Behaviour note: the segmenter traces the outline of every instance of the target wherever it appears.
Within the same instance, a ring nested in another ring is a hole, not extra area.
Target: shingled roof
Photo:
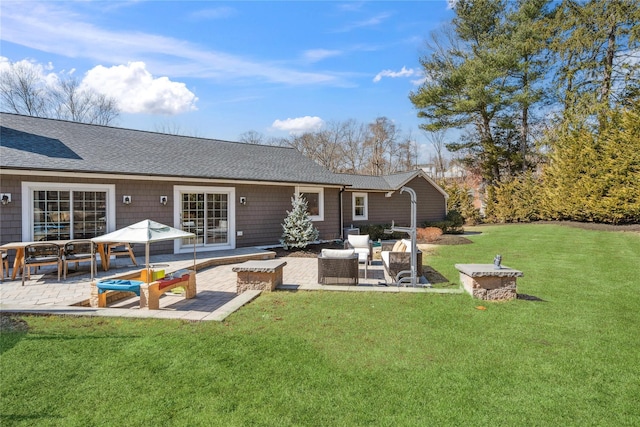
[[[399,189],[408,182],[418,176],[423,176],[430,181],[426,175],[420,169],[411,171],[382,176],[371,176],[348,174],[343,174],[341,175],[351,187],[350,189],[359,190],[369,190],[390,191]]]
[[[250,144],[149,132],[4,113],[0,113],[0,167],[11,169],[138,175],[276,182],[308,184],[341,185],[347,183],[344,177],[330,172],[292,148]]]

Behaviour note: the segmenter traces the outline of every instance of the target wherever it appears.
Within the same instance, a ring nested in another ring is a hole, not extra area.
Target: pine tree
[[[291,248],[304,248],[310,243],[318,239],[319,232],[314,226],[308,214],[308,205],[305,198],[301,196],[297,198],[292,198],[292,210],[287,212],[287,216],[282,224],[283,230],[283,234],[280,241],[286,251]]]

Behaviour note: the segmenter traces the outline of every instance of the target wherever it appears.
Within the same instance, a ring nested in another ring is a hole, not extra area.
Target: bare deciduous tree
[[[3,111],[12,112],[18,114],[33,116],[44,116],[50,103],[48,90],[45,83],[41,78],[38,72],[28,63],[24,61],[12,64],[0,72],[0,100]]]
[[[265,139],[264,135],[254,130],[250,130],[243,133],[239,136],[239,142],[254,144],[263,144],[265,143]]]
[[[50,85],[37,67],[25,61],[21,61],[9,65],[0,72],[0,106],[3,111],[32,116],[55,118],[79,122],[106,125],[112,124],[119,115],[119,111],[116,100],[89,88],[82,87],[80,81],[72,77],[54,79]]]
[[[86,88],[82,88],[79,80],[70,76],[69,78],[59,80],[56,86],[51,90],[53,102],[52,107],[56,118],[71,121],[104,125],[109,125],[119,114],[115,99]]]
[[[448,166],[446,156],[445,158],[446,149],[445,136],[446,130],[435,130],[433,131],[424,131],[424,132],[432,147],[434,153],[432,158],[435,168],[435,178],[440,179],[444,178],[444,174]]]

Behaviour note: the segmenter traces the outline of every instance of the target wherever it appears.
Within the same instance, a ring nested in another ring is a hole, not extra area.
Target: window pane
[[[34,191],[34,227],[33,231],[34,235],[34,240],[38,241],[43,240],[69,240],[71,235],[70,216],[70,192],[66,191]]]
[[[106,192],[96,191],[91,191],[85,192],[76,190],[73,194],[73,239],[87,239],[105,234],[106,230]]]
[[[308,206],[308,211],[309,215],[313,216],[317,216],[320,212],[319,199],[319,193],[308,192],[301,195],[306,199]]]
[[[206,195],[199,193],[182,193],[182,230],[195,234],[196,244],[204,244],[204,229],[205,207],[204,200]],[[193,238],[183,239],[183,244],[194,244]]]

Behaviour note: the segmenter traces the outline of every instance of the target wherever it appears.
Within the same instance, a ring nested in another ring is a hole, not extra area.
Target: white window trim
[[[296,200],[301,194],[308,193],[318,193],[319,215],[309,215],[310,221],[317,222],[324,221],[324,188],[320,187],[312,187],[296,186],[295,193]]]
[[[359,221],[368,220],[368,193],[352,193],[352,218],[355,222],[357,220]],[[364,197],[364,215],[356,215],[356,197]]]
[[[196,252],[229,249],[235,249],[236,245],[236,221],[235,208],[236,192],[235,187],[219,187],[197,186],[174,186],[173,192],[174,208],[174,228],[181,229],[181,224],[180,224],[182,193],[223,193],[228,195],[228,231],[229,241],[225,244],[210,244],[202,246],[196,245]],[[177,238],[174,242],[174,253],[193,253],[193,244],[182,246],[182,240]]]
[[[28,182],[22,182],[22,241],[32,241],[34,237],[33,234],[33,220],[34,216],[33,205],[33,192],[37,190],[52,191],[102,191],[106,192],[107,209],[106,214],[107,216],[106,221],[107,233],[115,230],[115,184],[78,184],[66,183],[44,182]]]

